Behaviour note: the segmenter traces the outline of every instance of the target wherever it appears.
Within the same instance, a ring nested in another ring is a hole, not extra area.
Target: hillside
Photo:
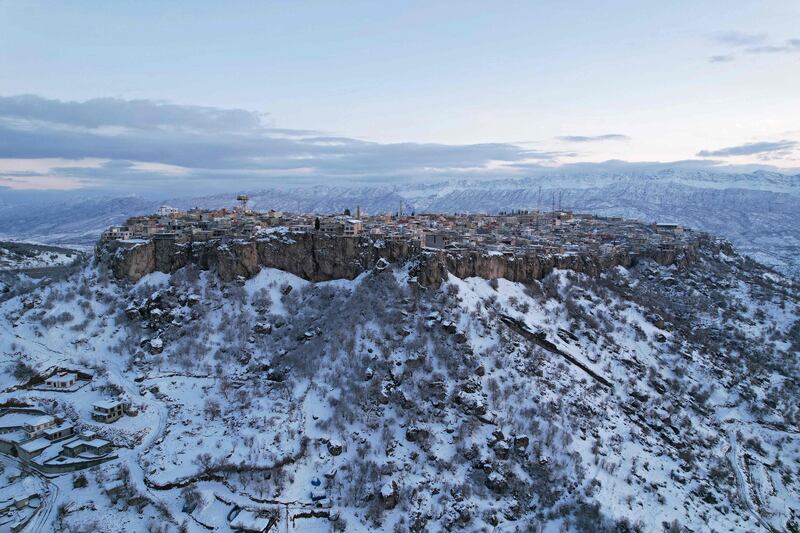
[[[236,520],[275,522],[281,530],[412,531],[616,531],[797,530],[800,513],[800,417],[798,374],[800,286],[731,251],[700,249],[694,262],[662,265],[648,259],[590,274],[560,268],[527,283],[448,275],[439,287],[416,284],[412,261],[382,262],[349,280],[311,281],[266,266],[249,279],[222,280],[217,271],[188,264],[170,273],[152,272],[135,283],[115,279],[102,263],[89,265],[71,277],[12,294],[0,307],[0,349],[4,354],[1,403],[35,406],[113,441],[117,458],[101,467],[53,478],[52,528],[66,531],[229,530]],[[54,368],[81,368],[92,382],[70,392],[41,390],[30,378]],[[90,420],[91,402],[117,399],[135,408],[111,425]]]

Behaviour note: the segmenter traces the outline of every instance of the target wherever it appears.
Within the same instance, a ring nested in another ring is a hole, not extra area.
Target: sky
[[[465,1],[131,2],[0,2],[0,187],[35,190],[89,188],[131,189],[164,182],[201,188],[210,183],[293,184],[524,176],[538,169],[617,160],[628,162],[691,162],[697,166],[764,165],[792,171],[800,167],[800,4],[797,0],[494,2]]]

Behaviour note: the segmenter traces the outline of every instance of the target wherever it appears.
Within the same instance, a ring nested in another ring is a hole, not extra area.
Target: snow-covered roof
[[[53,435],[58,433],[64,430],[74,428],[73,424],[65,422],[57,426],[46,429],[43,433],[46,435]]]
[[[10,412],[0,416],[0,429],[4,429],[16,427],[22,427],[39,416],[34,414],[19,412]]]
[[[56,422],[52,416],[48,415],[41,415],[35,417],[28,420],[25,424],[33,427],[47,424]]]
[[[111,442],[103,439],[97,438],[90,441],[85,442],[86,445],[92,448],[99,448],[109,444]]]
[[[20,446],[25,452],[31,453],[42,450],[46,448],[52,444],[51,441],[45,438],[39,438],[25,443]]]
[[[247,531],[254,531],[261,532],[266,530],[269,525],[269,518],[257,516],[254,511],[246,510],[241,510],[230,523],[231,528]]]
[[[77,380],[77,374],[73,373],[60,373],[49,377],[46,380],[46,382],[52,382],[68,380]]]
[[[117,400],[106,400],[102,401],[99,401],[92,404],[94,408],[109,410],[121,405],[121,402]]]

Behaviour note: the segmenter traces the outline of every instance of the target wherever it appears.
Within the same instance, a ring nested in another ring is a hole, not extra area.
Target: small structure
[[[39,436],[45,430],[51,427],[55,426],[56,422],[55,418],[49,415],[42,415],[34,418],[30,419],[24,423],[23,427],[29,439],[33,439]]]
[[[102,401],[93,404],[92,418],[95,420],[106,423],[111,423],[122,417],[124,411],[122,402],[118,401]]]
[[[62,372],[49,377],[45,381],[45,385],[54,389],[68,389],[75,385],[77,381],[77,374],[69,372]]]
[[[102,456],[106,455],[112,451],[112,443],[103,439],[97,438],[94,433],[88,432],[83,434],[76,440],[68,442],[63,445],[63,454],[68,457],[77,457],[82,455],[89,454],[96,456]]]
[[[74,433],[74,426],[69,423],[65,422],[59,425],[49,428],[43,431],[43,436],[47,439],[51,441],[55,441],[63,439],[72,436]]]
[[[425,233],[425,246],[429,248],[433,248],[442,249],[447,247],[450,243],[454,241],[454,235],[447,233]]]
[[[39,455],[53,443],[46,438],[43,437],[28,441],[16,447],[20,458],[26,461],[30,461]]]
[[[269,516],[259,516],[256,512],[244,509],[241,509],[230,522],[230,527],[237,531],[263,533],[269,531],[272,524]]]
[[[358,219],[345,219],[343,225],[343,236],[353,237],[358,236],[363,232],[363,222]]]

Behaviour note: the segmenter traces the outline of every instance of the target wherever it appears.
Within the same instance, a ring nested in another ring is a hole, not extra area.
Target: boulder
[[[496,493],[502,493],[506,491],[509,487],[508,483],[504,476],[496,471],[492,471],[492,472],[488,474],[485,484],[491,490]]]
[[[525,451],[529,444],[529,437],[526,435],[518,435],[514,437],[514,448],[519,451]]]
[[[330,440],[327,445],[328,451],[332,456],[336,456],[340,455],[343,451],[343,445],[340,441],[336,440]]]
[[[270,323],[262,322],[257,322],[253,328],[253,332],[257,334],[272,334],[272,326]]]
[[[163,352],[164,346],[162,339],[158,338],[154,338],[149,341],[149,350],[151,354],[159,354]]]
[[[380,495],[381,500],[387,509],[393,509],[397,505],[398,499],[398,487],[396,481],[390,480],[384,484],[381,488]]]

